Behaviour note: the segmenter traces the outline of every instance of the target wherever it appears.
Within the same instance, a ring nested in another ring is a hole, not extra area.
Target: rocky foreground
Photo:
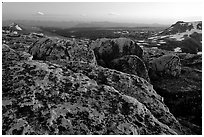
[[[81,45],[77,43],[68,42],[64,44],[60,44],[55,40],[48,38],[42,38],[35,42],[27,51],[15,50],[9,46],[4,44],[2,48],[2,130],[3,134],[12,135],[20,134],[27,135],[43,135],[47,134],[52,135],[79,134],[84,135],[88,134],[111,135],[158,135],[165,134],[169,135],[184,134],[201,134],[199,123],[195,126],[191,125],[192,121],[184,120],[184,116],[180,115],[174,116],[178,110],[173,109],[169,110],[174,102],[171,102],[173,97],[185,91],[185,94],[196,93],[201,91],[200,79],[191,80],[191,89],[187,86],[177,86],[176,90],[172,91],[173,85],[165,86],[173,83],[174,79],[182,81],[183,79],[190,80],[190,77],[184,77],[184,74],[191,72],[200,76],[202,72],[199,67],[202,62],[201,56],[189,54],[177,54],[140,48],[134,41],[125,38],[113,39],[100,39],[92,43]],[[196,102],[200,107],[200,109],[195,108],[196,114],[201,114],[201,105],[201,100]],[[202,115],[195,116],[195,111],[190,114],[200,120]],[[193,63],[197,64],[197,68],[188,67]],[[171,100],[168,100],[168,94],[171,94]],[[177,105],[183,105],[178,100]],[[198,86],[194,85],[197,81]],[[168,108],[165,104],[169,104]]]

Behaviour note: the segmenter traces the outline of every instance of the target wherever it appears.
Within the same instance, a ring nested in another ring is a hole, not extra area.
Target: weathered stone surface
[[[70,45],[64,44],[65,45],[59,44],[53,40],[47,38],[43,38],[41,39],[35,43],[33,45],[30,49],[29,52],[30,53],[33,55],[33,59],[36,60],[49,60],[47,61],[53,60],[57,60],[64,59],[72,61],[80,61],[87,62],[94,65],[96,64],[96,61],[93,50],[89,48],[84,45],[78,45],[75,43],[72,44],[74,45]]]
[[[160,57],[153,60],[149,63],[150,65],[150,74],[153,74],[151,75],[152,77],[154,73],[154,76],[158,74],[165,76],[166,75],[175,76],[173,77],[178,76],[179,76],[181,72],[181,67],[180,58],[178,56],[174,55],[164,55]]]
[[[123,94],[108,85],[99,84],[81,73],[75,73],[58,65],[54,65],[48,62],[47,63],[38,61],[26,61],[24,60],[19,62],[12,62],[8,65],[3,65],[3,80],[2,105],[3,113],[2,111],[3,121],[2,119],[3,126],[2,128],[3,134],[176,134],[176,132],[171,129],[166,125],[158,121],[146,107],[135,98]]]
[[[76,61],[87,62],[93,65],[96,65],[97,63],[94,53],[94,51],[88,47],[84,45],[78,45],[77,44],[73,45],[74,46],[68,48],[68,53],[70,58],[68,59],[71,61]]]
[[[183,132],[179,123],[175,118],[169,111],[169,110],[163,102],[163,98],[157,94],[153,88],[154,87],[145,80],[135,75],[132,75],[118,71],[109,69],[107,68],[90,66],[90,65],[86,63],[74,62],[57,62],[59,63],[66,66],[75,72],[80,72],[97,81],[97,83],[109,85],[113,87],[121,93],[135,98],[140,102],[145,105],[158,120],[163,123],[167,125],[172,129],[174,129],[177,133],[182,134],[183,134]]]
[[[7,45],[5,44],[3,44],[2,47],[2,63],[14,60],[19,61],[20,59],[20,58],[17,52],[11,48]]]
[[[19,53],[21,61],[22,60],[32,60],[33,58],[33,56],[26,52],[22,52],[20,51]]]
[[[125,38],[109,39],[103,38],[105,39],[99,39],[94,42],[91,46],[94,51],[94,52],[96,56],[97,62],[98,60],[99,65],[107,67],[110,61],[114,59],[119,58],[125,55],[136,55],[140,58],[142,58],[143,54],[143,50],[133,41],[129,39]]]
[[[55,60],[59,59],[63,58],[61,59],[66,59],[67,57],[66,51],[66,47],[62,45],[56,45],[58,44],[54,42],[54,40],[47,38],[43,38],[39,40],[34,43],[29,49],[29,52],[32,56],[33,54],[33,59],[36,60]]]
[[[120,58],[115,59],[111,61],[109,67],[110,65],[110,68],[123,72],[130,74],[136,75],[145,79],[148,81],[150,81],[149,79],[148,72],[144,63],[140,58],[135,55],[127,55],[125,56],[124,56]]]

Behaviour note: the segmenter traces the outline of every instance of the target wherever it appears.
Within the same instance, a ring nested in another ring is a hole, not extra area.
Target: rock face
[[[123,57],[112,60],[110,64],[110,68],[123,72],[130,74],[136,75],[145,79],[150,82],[147,69],[144,63],[140,58],[135,55],[125,55],[127,56],[123,56]]]
[[[103,38],[105,39],[99,39],[95,41],[92,45],[92,49],[93,49],[96,56],[97,62],[98,60],[99,65],[106,67],[109,66],[110,61],[114,59],[119,58],[125,55],[136,55],[140,58],[142,58],[143,54],[143,52],[141,48],[133,41],[129,39],[125,38],[109,39]]]
[[[143,103],[160,122],[164,123],[170,127],[170,128],[175,130],[175,131],[180,134],[184,134],[181,132],[183,132],[180,125],[173,115],[171,114],[165,104],[163,104],[163,98],[156,93],[151,84],[150,84],[145,80],[135,75],[132,75],[124,73],[119,71],[113,70],[107,68],[90,66],[90,65],[86,63],[74,62],[57,62],[59,63],[66,66],[67,67],[75,72],[82,73],[93,79],[97,81],[97,83],[110,85],[123,94],[136,98],[139,102]]]
[[[82,45],[77,45],[77,44],[73,46],[68,48],[68,54],[70,58],[68,59],[71,61],[75,61],[88,62],[89,64],[96,65],[97,63],[94,53],[94,51],[86,46]]]
[[[21,60],[20,59],[20,58],[16,51],[10,48],[8,45],[4,44],[2,46],[2,63],[14,60],[17,61]]]
[[[64,59],[72,61],[78,61],[87,62],[94,65],[97,64],[96,61],[93,50],[87,47],[82,45],[78,45],[75,43],[74,43],[71,45],[63,44],[65,45],[60,44],[56,44],[58,43],[54,40],[47,38],[42,38],[31,46],[29,50],[29,53],[34,56],[33,57],[34,60],[49,60],[49,61],[53,60],[57,60]]]
[[[149,65],[150,63],[150,68],[151,72],[149,73],[152,73],[154,75],[160,74],[160,75],[162,74],[163,76],[168,75],[172,76],[176,77],[174,76],[179,76],[181,71],[181,67],[180,58],[178,56],[174,55],[165,55],[163,56],[162,56],[151,61],[150,61]]]
[[[4,46],[3,52],[3,56],[6,61],[2,63],[2,133],[5,134],[81,134],[136,134],[183,134],[180,124],[170,112],[164,103],[162,97],[157,94],[153,88],[153,86],[143,79],[137,76],[106,68],[94,65],[86,61],[70,61],[66,59],[62,60],[41,61],[37,60],[20,60],[16,57],[15,51],[11,50]],[[15,56],[13,58],[9,57],[13,55]]]
[[[54,44],[54,41],[48,38],[43,38],[39,40],[34,43],[29,49],[29,52],[32,56],[33,54],[33,59],[36,60],[56,60],[61,58],[66,59],[67,56],[65,51],[65,47],[61,46],[62,45],[58,46],[55,42]]]
[[[2,60],[4,64],[5,63],[9,61],[13,61],[26,60],[32,60],[32,55],[28,54],[30,53],[20,51],[16,51],[8,46],[9,45],[3,44],[2,47],[2,54],[3,52],[2,56]]]

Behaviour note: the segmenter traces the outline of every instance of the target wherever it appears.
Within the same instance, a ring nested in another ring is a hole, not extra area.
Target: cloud
[[[115,16],[119,16],[120,14],[114,12],[110,12],[109,14],[108,12],[108,15]]]
[[[43,17],[44,13],[39,11],[37,13],[38,15],[42,15]]]

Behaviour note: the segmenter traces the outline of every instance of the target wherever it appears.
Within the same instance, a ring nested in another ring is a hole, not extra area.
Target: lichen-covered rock
[[[20,60],[20,58],[17,52],[8,46],[9,45],[3,44],[2,47],[2,63],[6,63],[6,62],[15,60],[18,61]]]
[[[150,63],[150,75],[151,73],[154,74],[160,74],[164,76],[165,75],[175,76],[179,76],[181,72],[181,67],[180,58],[178,56],[174,55],[164,55],[162,56],[151,61],[150,61],[149,65]]]
[[[20,51],[19,50],[20,59],[23,60],[32,60],[33,58],[33,56],[28,53],[23,51],[24,52]]]
[[[88,62],[89,64],[96,65],[97,63],[94,53],[94,51],[90,48],[84,45],[79,45],[76,44],[72,45],[72,46],[68,48],[68,53],[70,58],[68,59],[71,61],[75,61]]]
[[[111,60],[122,57],[122,56],[127,55],[136,55],[140,58],[142,58],[143,54],[143,50],[132,40],[127,38],[123,38],[109,39],[103,38],[105,39],[99,39],[94,42],[91,46],[94,51],[97,60],[99,65],[106,67],[107,67]]]
[[[2,47],[2,59],[3,63],[8,63],[9,61],[13,61],[28,60],[32,60],[32,55],[29,54],[29,53],[21,51],[16,51],[8,46],[9,45],[3,44]]]
[[[78,72],[82,73],[95,80],[97,83],[109,85],[113,87],[121,93],[135,98],[140,102],[145,105],[158,120],[163,123],[167,125],[172,129],[174,129],[177,133],[182,134],[183,134],[182,128],[178,121],[175,118],[169,111],[167,107],[163,102],[163,98],[156,93],[152,85],[142,78],[138,77],[138,76],[125,73],[118,71],[105,68],[98,66],[91,66],[87,63],[73,62],[57,62],[59,63],[74,71],[74,72]]]
[[[81,73],[76,73],[64,67],[47,62],[37,61],[29,61],[24,60],[20,61],[13,61],[9,64],[3,64],[2,103],[2,133],[14,135],[21,134],[27,135],[38,134],[87,134],[148,134],[176,134],[176,132],[156,119],[148,109],[147,107],[135,98],[123,94],[119,91],[110,86],[98,83],[98,82],[88,77]],[[154,95],[154,90],[148,93]],[[143,92],[146,94],[147,90]]]
[[[33,59],[36,60],[50,60],[65,59],[67,58],[66,47],[62,45],[58,45],[54,40],[47,38],[43,38],[39,40],[34,43],[29,49],[29,52],[32,56],[33,54]]]
[[[72,61],[80,61],[87,62],[91,64],[96,64],[96,61],[93,50],[84,45],[78,45],[75,43],[72,44],[74,45],[64,44],[59,44],[54,40],[47,38],[42,38],[31,46],[29,50],[29,53],[34,56],[33,57],[34,60],[46,60],[50,61],[53,60],[57,60],[64,59]]]
[[[149,79],[148,72],[144,63],[140,58],[135,55],[127,55],[125,56],[124,56],[120,58],[115,59],[111,61],[109,67],[110,65],[110,68],[123,72],[130,74],[136,75],[145,79],[148,81],[150,81]]]

